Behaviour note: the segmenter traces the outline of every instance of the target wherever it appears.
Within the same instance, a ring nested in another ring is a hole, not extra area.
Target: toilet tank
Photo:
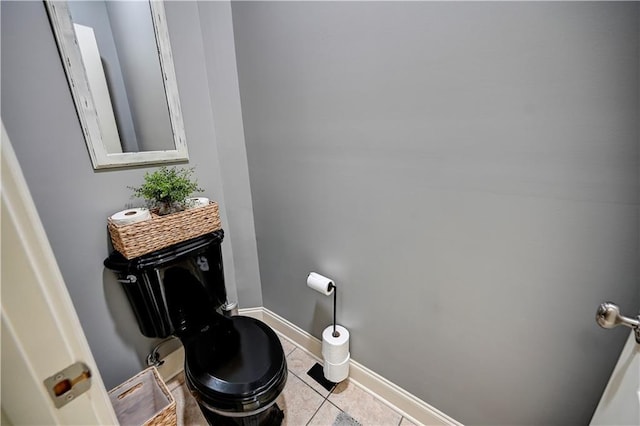
[[[176,300],[180,303],[193,303],[195,308],[187,307],[188,311],[198,313],[204,305],[207,310],[220,312],[222,306],[226,301],[226,294],[221,249],[224,232],[220,230],[129,260],[115,250],[104,262],[105,267],[114,271],[126,294],[132,308],[141,332],[145,336],[153,338],[164,338],[176,333],[171,320],[170,307],[175,311]],[[180,281],[185,276],[184,283]]]

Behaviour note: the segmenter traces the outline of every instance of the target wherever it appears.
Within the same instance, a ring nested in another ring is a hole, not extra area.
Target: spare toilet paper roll
[[[139,222],[146,220],[151,219],[151,216],[149,210],[145,208],[132,208],[134,209],[129,209],[118,212],[112,215],[110,218],[112,222],[118,225],[126,225]]]
[[[185,200],[187,209],[188,208],[192,208],[201,207],[209,205],[210,200],[208,198],[204,197],[191,197],[193,198],[188,198]]]
[[[325,329],[322,334],[322,353],[324,360],[336,364],[342,363],[349,353],[349,331],[345,328],[337,324],[336,329],[340,334],[337,338],[333,336],[333,326],[330,326]]]
[[[307,279],[307,286],[327,296],[331,294],[334,290],[335,283],[330,279],[314,272],[311,272]]]
[[[328,380],[335,383],[341,382],[347,378],[349,373],[349,368],[350,354],[347,354],[346,359],[342,362],[337,364],[329,362],[325,360],[323,368],[324,377]]]

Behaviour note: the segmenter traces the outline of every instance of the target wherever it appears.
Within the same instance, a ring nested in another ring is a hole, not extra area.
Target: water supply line
[[[147,356],[146,361],[147,365],[150,366],[158,367],[164,364],[164,356],[160,357],[160,348],[166,344],[171,341],[178,340],[177,336],[169,336],[168,338],[164,339],[157,344]]]

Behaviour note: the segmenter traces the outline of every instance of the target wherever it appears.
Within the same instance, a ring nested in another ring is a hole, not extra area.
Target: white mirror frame
[[[168,107],[175,146],[174,150],[151,151],[120,153],[108,153],[101,134],[99,120],[89,86],[80,51],[73,27],[71,15],[66,1],[45,1],[47,9],[76,107],[94,169],[110,168],[162,163],[188,161],[188,154],[184,127],[178,93],[177,83],[171,50],[164,6],[161,0],[149,0]]]

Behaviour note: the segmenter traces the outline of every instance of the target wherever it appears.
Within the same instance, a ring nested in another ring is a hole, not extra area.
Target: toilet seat
[[[253,318],[241,316],[228,317],[231,332],[236,336],[221,340],[218,329],[216,336],[206,337],[204,332],[197,338],[183,342],[185,347],[185,376],[188,387],[198,402],[214,412],[231,417],[257,414],[269,408],[283,389],[287,378],[287,371],[285,355],[277,335],[265,324]]]

